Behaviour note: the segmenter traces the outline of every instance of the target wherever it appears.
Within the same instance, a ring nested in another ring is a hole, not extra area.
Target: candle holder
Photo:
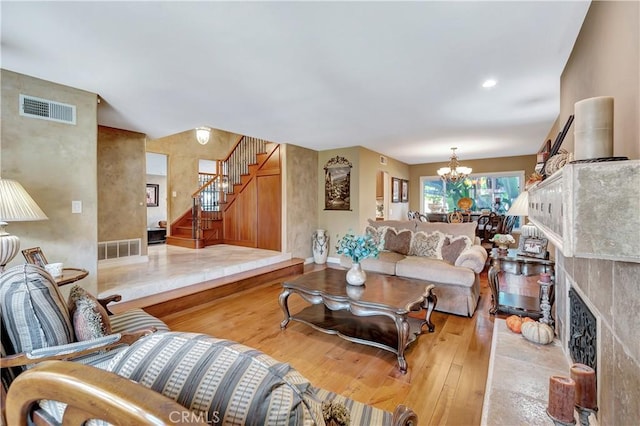
[[[566,422],[556,418],[550,414],[548,409],[547,408],[546,412],[550,419],[553,421],[554,425],[559,426],[571,426],[576,425],[576,421],[574,417],[571,422]]]
[[[597,408],[592,408],[594,409],[583,407],[576,405],[575,407],[578,412],[579,418],[579,422],[580,426],[588,426],[590,423],[589,419],[591,414],[595,414],[597,412]]]
[[[550,287],[553,283],[540,280],[537,282],[540,286],[541,292],[541,296],[540,309],[542,314],[542,318],[539,321],[550,326],[553,326],[553,320],[551,316],[551,305],[549,295]]]

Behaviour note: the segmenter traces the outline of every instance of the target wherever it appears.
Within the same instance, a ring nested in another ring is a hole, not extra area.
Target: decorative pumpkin
[[[530,341],[535,343],[544,345],[548,344],[552,342],[554,338],[554,330],[548,325],[543,323],[537,322],[524,322],[521,327],[521,332],[523,337]]]
[[[516,333],[521,333],[521,328],[523,323],[526,322],[534,322],[534,320],[528,317],[523,318],[519,316],[515,315],[510,315],[506,320],[507,327],[513,332]]]

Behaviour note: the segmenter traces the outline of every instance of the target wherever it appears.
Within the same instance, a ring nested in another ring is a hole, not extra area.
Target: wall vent
[[[27,95],[20,94],[19,99],[19,105],[20,115],[28,117],[76,125],[76,106],[39,98]]]
[[[133,256],[141,256],[141,238],[136,239],[123,240],[100,242],[98,244],[98,260],[101,261]]]

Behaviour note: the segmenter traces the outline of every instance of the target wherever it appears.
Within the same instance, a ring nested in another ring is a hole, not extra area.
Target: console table
[[[495,314],[499,312],[527,316],[537,319],[542,317],[542,313],[540,305],[540,297],[534,297],[515,294],[500,291],[499,280],[500,272],[517,275],[526,276],[536,275],[544,272],[549,274],[554,278],[554,261],[518,255],[516,249],[509,249],[507,253],[502,253],[497,249],[493,249],[491,255],[491,266],[488,272],[488,282],[492,295],[492,305],[490,310],[490,314]],[[549,295],[551,305],[553,304],[554,292]]]

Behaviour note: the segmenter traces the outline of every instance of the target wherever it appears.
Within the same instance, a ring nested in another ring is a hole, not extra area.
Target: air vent
[[[20,94],[19,101],[20,115],[28,117],[76,125],[76,106],[48,100],[26,95]]]

